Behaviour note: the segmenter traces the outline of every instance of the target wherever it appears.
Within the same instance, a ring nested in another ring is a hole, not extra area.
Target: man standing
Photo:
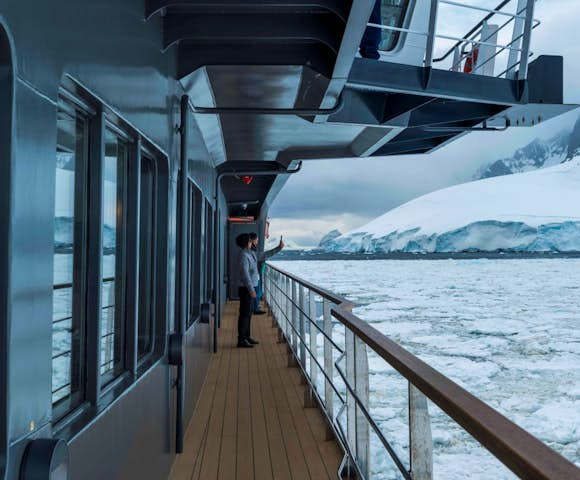
[[[238,290],[240,301],[240,305],[238,321],[238,341],[237,346],[240,348],[250,348],[259,343],[250,336],[253,301],[257,296],[256,291],[259,282],[258,261],[264,261],[279,252],[285,247],[281,237],[278,247],[265,252],[255,252],[251,250],[253,243],[249,234],[241,234],[236,238],[236,242],[241,249],[239,257],[240,278],[240,282]]]

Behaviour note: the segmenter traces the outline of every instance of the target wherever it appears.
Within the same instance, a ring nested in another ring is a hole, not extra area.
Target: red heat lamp
[[[245,175],[240,177],[243,182],[247,185],[248,185],[252,182],[254,177],[253,176]]]

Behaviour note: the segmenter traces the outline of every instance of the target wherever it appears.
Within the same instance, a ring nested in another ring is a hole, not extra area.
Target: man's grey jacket
[[[250,294],[255,293],[255,288],[259,282],[259,278],[258,263],[264,261],[282,250],[283,249],[279,246],[268,251],[260,252],[249,249],[248,248],[242,249],[239,255],[240,281],[239,286],[247,288]]]

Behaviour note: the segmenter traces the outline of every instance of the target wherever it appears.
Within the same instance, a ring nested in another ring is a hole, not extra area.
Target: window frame
[[[137,288],[138,292],[136,329],[137,341],[137,348],[136,355],[138,364],[142,364],[148,361],[155,352],[158,341],[157,311],[158,303],[158,295],[154,294],[158,280],[159,261],[157,254],[159,247],[159,237],[158,232],[160,223],[159,185],[159,167],[154,155],[150,154],[147,150],[141,148],[138,161],[139,174],[138,214],[137,224],[139,240],[137,278]],[[142,294],[141,269],[143,257],[142,246],[143,234],[141,230],[142,224],[142,189],[143,163],[148,163],[151,169],[152,179],[150,206],[151,204],[150,245],[148,257],[151,263],[148,273],[149,277],[147,281],[150,292],[149,316],[150,316],[148,328],[149,332],[149,340],[146,349],[141,350],[140,343],[141,299],[148,296]]]
[[[128,200],[129,166],[132,159],[130,153],[135,140],[128,134],[111,122],[109,118],[105,118],[105,124],[103,134],[103,156],[100,161],[104,170],[106,135],[108,129],[117,139],[117,149],[121,144],[123,148],[123,156],[121,162],[117,153],[117,204],[121,196],[121,214],[116,216],[115,272],[114,279],[115,285],[115,328],[114,332],[115,336],[119,333],[120,337],[113,345],[114,352],[112,368],[102,372],[103,363],[102,350],[100,350],[99,369],[101,393],[112,383],[128,370],[126,355],[128,344],[128,329],[129,323],[127,303],[127,285],[128,281],[127,262],[127,239],[129,198]],[[104,245],[101,245],[101,275],[100,282],[101,289],[106,279],[102,273],[104,254]],[[103,174],[101,190],[101,209],[104,207],[104,174]],[[110,308],[103,306],[102,289],[99,293],[100,299],[99,312],[101,316],[104,308]],[[101,210],[101,229],[104,230],[104,212]],[[102,342],[102,323],[99,333],[99,350]],[[117,356],[117,348],[119,349],[117,362],[113,361]]]
[[[187,288],[187,307],[186,330],[196,323],[199,319],[203,296],[201,279],[202,275],[202,242],[196,239],[202,238],[203,220],[203,198],[202,191],[193,180],[188,179],[188,254]]]
[[[213,259],[214,241],[214,211],[211,202],[206,197],[205,204],[205,219],[206,225],[205,232],[206,236],[205,257],[205,275],[206,283],[205,296],[207,302],[213,302],[214,265]]]
[[[87,315],[86,304],[83,300],[86,294],[86,280],[88,224],[88,168],[91,150],[91,140],[90,136],[92,116],[96,113],[87,105],[61,88],[57,106],[57,130],[59,112],[69,115],[75,120],[75,132],[79,117],[83,122],[83,157],[78,159],[75,148],[73,240],[73,249],[72,282],[70,286],[65,288],[71,288],[71,353],[69,382],[70,394],[52,402],[52,409],[53,421],[57,422],[68,415],[83,404],[86,400],[87,362]],[[79,382],[77,390],[73,394],[72,387],[75,380]],[[51,344],[51,363],[56,358],[54,354],[54,346]],[[78,327],[78,340],[74,340],[74,331]],[[54,309],[54,292],[58,284],[53,284],[53,299],[52,304]],[[51,390],[51,396],[64,386],[56,390]],[[58,150],[58,138],[56,148],[55,155]],[[54,329],[54,318],[53,318],[51,324]],[[53,251],[53,269],[55,264]],[[51,336],[54,342],[54,330]],[[56,210],[53,216],[56,220]],[[79,140],[75,137],[75,143]],[[72,344],[77,343],[76,348]]]

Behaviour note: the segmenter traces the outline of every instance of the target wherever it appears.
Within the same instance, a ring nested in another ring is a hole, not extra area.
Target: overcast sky
[[[547,138],[565,129],[570,129],[580,114],[578,110],[533,128],[513,128],[501,133],[472,133],[431,154],[350,159],[321,160],[305,162],[301,172],[291,177],[270,210],[272,236],[283,235],[294,243],[305,246],[316,245],[322,236],[336,227],[343,233],[358,226],[415,197],[450,185],[469,181],[481,166],[509,155],[535,138]],[[543,22],[534,32],[531,46],[535,56],[542,54],[564,55],[565,68],[565,102],[580,104],[580,0],[537,0],[535,17]],[[466,22],[464,18],[456,18],[451,10],[445,14],[445,25],[461,26],[460,30],[476,22]],[[488,2],[495,5],[498,0],[477,0],[476,5]]]

